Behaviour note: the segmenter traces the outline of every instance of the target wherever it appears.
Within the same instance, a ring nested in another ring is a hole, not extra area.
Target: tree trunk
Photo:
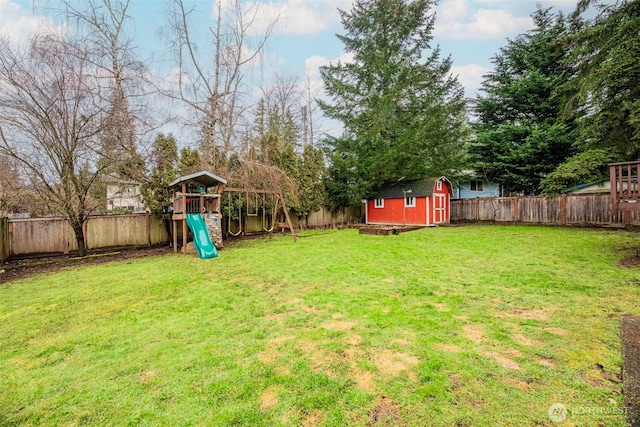
[[[82,257],[86,256],[87,252],[85,243],[85,239],[83,226],[82,222],[78,224],[72,224],[72,228],[74,232],[77,244],[78,250],[78,256]]]

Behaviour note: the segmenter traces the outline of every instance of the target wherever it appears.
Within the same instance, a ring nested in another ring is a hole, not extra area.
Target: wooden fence
[[[8,257],[19,258],[41,254],[69,254],[77,251],[77,243],[72,229],[65,219],[60,218],[12,219],[0,218],[0,262],[4,262]],[[97,250],[115,247],[146,246],[169,244],[169,237],[161,221],[144,214],[90,216],[85,225],[85,241],[87,250]],[[333,227],[359,221],[362,216],[362,206],[358,206],[331,212],[325,208],[311,214],[306,218],[292,218],[294,227],[298,229],[304,228]],[[270,217],[266,218],[259,216],[243,216],[243,232],[248,233],[259,233],[273,224]],[[238,230],[238,220],[231,222],[231,228],[234,233]],[[223,218],[223,226],[225,233],[228,226],[226,218]],[[285,222],[283,218],[277,218],[277,222]]]
[[[148,246],[169,243],[169,238],[162,222],[147,214],[134,214],[130,215],[90,216],[85,225],[85,241],[87,250],[93,250],[114,247],[137,246]],[[72,229],[66,220],[59,218],[44,218],[40,219],[18,219],[9,221],[9,256],[18,258],[35,254],[68,254],[77,251],[77,243]]]
[[[456,200],[451,201],[451,221],[482,221],[581,226],[640,226],[640,211],[619,212],[612,210],[610,194],[605,194],[587,194],[563,195],[550,199],[540,196],[487,198]]]

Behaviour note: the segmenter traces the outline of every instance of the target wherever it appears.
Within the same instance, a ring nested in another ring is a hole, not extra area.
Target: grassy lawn
[[[469,226],[421,230],[388,237],[359,235],[355,230],[312,232],[295,243],[288,237],[247,241],[224,248],[218,259],[202,261],[193,256],[171,255],[65,269],[55,273],[0,285],[0,425],[317,425],[550,426],[549,405],[562,402],[570,411],[562,426],[625,426],[621,389],[620,314],[640,314],[640,270],[621,267],[620,261],[640,248],[640,234],[617,231],[505,226]]]

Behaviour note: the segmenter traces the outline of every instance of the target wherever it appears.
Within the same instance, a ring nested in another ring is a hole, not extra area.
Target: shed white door
[[[436,224],[446,222],[445,213],[445,209],[446,195],[442,194],[434,194],[434,219]]]

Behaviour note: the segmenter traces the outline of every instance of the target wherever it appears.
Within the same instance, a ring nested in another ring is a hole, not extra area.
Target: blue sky
[[[467,96],[474,96],[482,79],[482,75],[491,69],[490,59],[505,42],[506,38],[513,37],[530,29],[532,25],[530,15],[539,3],[544,7],[552,7],[569,14],[575,6],[575,0],[441,0],[436,8],[437,18],[434,36],[444,55],[452,55],[454,70],[465,87]],[[271,39],[259,72],[266,79],[275,72],[303,76],[307,72],[313,77],[317,77],[317,67],[336,60],[344,54],[335,34],[342,32],[337,9],[351,9],[352,0],[263,0],[262,5],[265,21],[279,15],[279,23]],[[133,0],[131,10],[135,23],[135,36],[143,57],[157,55],[163,48],[157,30],[164,22],[164,0]],[[34,11],[47,0],[0,0],[0,33],[17,38],[41,26],[44,18],[36,18]],[[213,14],[215,0],[198,0],[193,2],[201,12],[203,23]]]

